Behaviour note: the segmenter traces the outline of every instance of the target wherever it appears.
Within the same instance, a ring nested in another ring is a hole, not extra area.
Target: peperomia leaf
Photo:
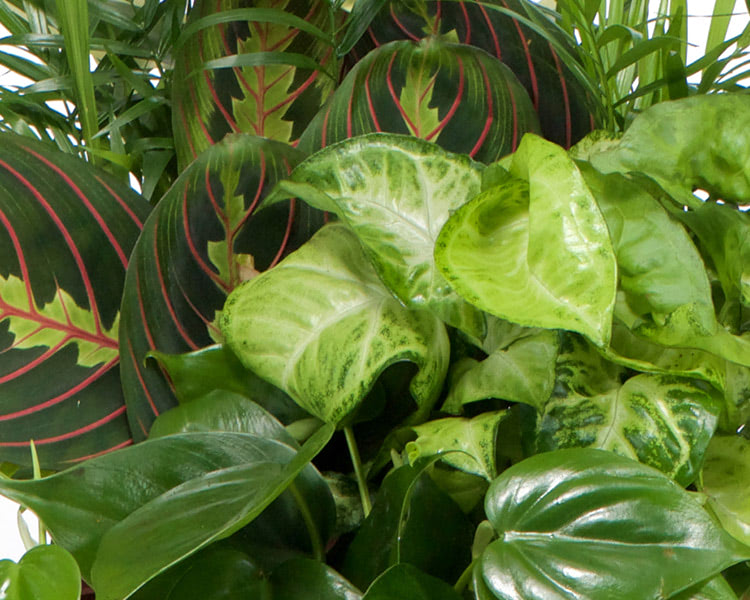
[[[62,547],[54,545],[41,545],[33,548],[24,554],[18,563],[8,560],[0,560],[0,593],[3,600],[79,600],[81,591],[81,581],[80,572],[74,558]]]
[[[578,169],[562,148],[533,135],[526,135],[510,163],[510,174],[505,183],[484,191],[453,214],[439,235],[435,251],[436,263],[451,285],[469,301],[490,313],[521,325],[578,331],[602,347],[609,341],[616,286],[616,263],[605,222]]]
[[[554,367],[559,347],[558,332],[542,330],[513,342],[510,346],[496,350],[482,361],[475,361],[473,366],[466,368],[451,386],[441,410],[451,413],[458,413],[465,404],[491,398],[525,403],[541,410],[551,393],[554,385]]]
[[[396,598],[400,600],[460,600],[461,596],[448,583],[427,574],[408,564],[408,563],[394,565],[382,573],[372,584],[364,595],[362,600],[392,600]]]
[[[130,425],[135,439],[144,438],[157,415],[176,404],[175,396],[157,360],[144,360],[155,352],[174,354],[196,351],[217,341],[218,327],[215,322],[229,292],[242,281],[273,265],[286,253],[302,244],[323,222],[323,214],[293,200],[279,204],[258,214],[254,211],[275,182],[286,176],[304,155],[285,144],[247,135],[232,135],[208,149],[182,174],[151,215],[133,252],[122,298],[122,320],[120,333],[122,350],[122,375]],[[177,377],[178,394],[183,383]]]
[[[700,201],[691,193],[695,187],[708,191],[711,195],[736,204],[747,204],[750,199],[750,174],[746,167],[750,158],[750,148],[745,133],[750,125],[750,97],[742,94],[695,95],[696,96],[654,105],[638,115],[617,144],[606,143],[602,152],[591,151],[590,162],[601,172],[641,172],[656,180],[678,203],[693,207],[700,206]]]
[[[332,46],[323,36],[311,33],[322,28],[329,29],[332,23],[331,4],[323,0],[268,1],[200,0],[190,9],[188,24],[175,57],[172,119],[177,153],[181,167],[185,167],[204,150],[228,134],[242,132],[288,143],[296,141],[317,110],[334,89],[334,81],[326,69],[333,73],[338,69]],[[242,59],[250,55],[259,60],[254,64],[242,65]],[[301,29],[294,18],[314,27]],[[230,20],[215,19],[226,15],[235,17]],[[300,56],[307,59],[303,66]]]
[[[409,387],[418,407],[416,418],[427,413],[437,399],[447,367],[449,349],[444,324],[428,313],[406,309],[382,283],[364,254],[355,236],[343,225],[333,224],[325,227],[306,244],[271,270],[242,285],[229,296],[222,315],[221,325],[228,347],[234,351],[245,366],[286,392],[301,406],[322,420],[339,426],[351,417],[385,368],[398,361],[413,361],[419,368]]]
[[[524,132],[539,132],[538,119],[528,95],[512,71],[501,62],[483,51],[467,45],[449,43],[437,37],[429,37],[417,42],[409,40],[392,42],[374,50],[355,64],[326,104],[317,114],[300,138],[299,149],[310,153],[347,138],[374,132],[385,132],[411,135],[436,143],[450,152],[465,154],[478,161],[490,163],[515,150]]]
[[[708,505],[726,530],[736,538],[745,543],[750,543],[750,496],[746,493],[750,482],[750,441],[740,436],[715,436],[708,447],[698,488],[708,496]]]
[[[477,337],[483,336],[485,327],[482,314],[456,294],[435,267],[433,256],[435,241],[448,216],[480,191],[482,166],[465,156],[449,153],[434,144],[405,136],[370,134],[342,142],[328,147],[302,162],[292,173],[288,181],[279,182],[279,189],[288,191],[319,209],[336,213],[357,236],[382,280],[401,301],[413,308],[426,308],[449,324]],[[282,193],[269,196],[267,203],[282,197]]]
[[[496,443],[499,424],[507,417],[507,411],[483,412],[472,419],[455,417],[431,420],[424,424],[412,427],[418,438],[405,444],[410,464],[414,464],[420,458],[426,458],[439,455],[442,461],[465,472],[478,475],[490,480],[497,476]]]
[[[30,439],[34,439],[42,468],[60,469],[84,459],[131,443],[120,382],[118,336],[120,301],[130,252],[150,210],[149,204],[120,182],[80,160],[25,137],[7,133],[0,140],[0,461],[31,465]]]
[[[727,566],[748,558],[750,550],[720,529],[697,501],[687,492],[656,470],[610,452],[588,449],[571,449],[536,455],[509,468],[490,485],[485,504],[486,514],[500,537],[486,548],[477,567],[485,590],[483,598],[510,600],[561,600],[566,598],[628,600],[635,598],[669,597],[718,573]]]
[[[685,486],[691,483],[696,477],[707,446],[716,427],[721,406],[719,401],[689,379],[643,374],[628,379],[622,386],[594,396],[582,396],[574,393],[550,399],[539,422],[539,447],[542,451],[560,448],[589,447],[612,451],[656,468]]]
[[[100,600],[118,600],[126,597],[149,580],[180,560],[213,542],[237,531],[255,518],[290,485],[305,468],[308,479],[320,479],[319,474],[309,463],[331,438],[333,427],[323,426],[297,453],[282,445],[288,451],[282,452],[262,445],[275,444],[261,438],[255,438],[261,452],[246,462],[213,471],[184,482],[144,504],[104,533],[91,570],[92,584]],[[144,547],[150,549],[146,558],[143,553]]]
[[[455,581],[471,560],[470,552],[473,529],[471,523],[452,499],[434,483],[425,471],[429,463],[422,462],[417,465],[404,465],[392,471],[385,477],[374,503],[372,511],[363,523],[349,547],[342,568],[343,574],[361,589],[366,589],[385,569],[398,564],[407,563],[430,575],[451,582]]]
[[[31,509],[41,518],[57,543],[73,554],[81,569],[83,577],[90,581],[91,568],[102,538],[109,529],[145,504],[183,483],[219,470],[263,460],[272,460],[285,465],[294,455],[294,451],[282,444],[245,434],[212,432],[181,434],[147,441],[85,462],[81,465],[42,479],[21,481],[0,479],[0,493]]]

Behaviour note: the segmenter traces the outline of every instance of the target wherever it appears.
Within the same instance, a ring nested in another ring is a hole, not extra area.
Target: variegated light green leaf
[[[473,367],[464,371],[452,386],[441,410],[451,413],[459,413],[463,404],[493,398],[525,403],[541,410],[552,392],[555,380],[554,367],[559,347],[558,332],[542,330],[512,343],[509,347],[498,349],[481,362],[477,361]]]
[[[508,415],[506,411],[483,413],[471,419],[457,417],[433,420],[412,428],[418,436],[416,440],[407,443],[406,449],[411,465],[420,458],[439,455],[444,462],[463,471],[481,476],[491,481],[497,476],[496,447],[497,432],[501,421]]]
[[[472,303],[492,314],[522,325],[578,331],[602,347],[609,342],[616,287],[616,263],[606,224],[578,169],[562,148],[528,133],[510,161],[510,175],[505,182],[482,193],[460,209],[449,219],[438,238],[435,251],[437,265],[453,287]]]
[[[382,283],[364,254],[355,236],[344,225],[334,224],[325,227],[306,244],[272,269],[238,287],[227,299],[221,320],[221,328],[228,346],[246,367],[286,392],[301,406],[327,423],[346,424],[383,370],[394,362],[409,361],[416,363],[419,370],[412,380],[410,389],[418,407],[417,417],[425,415],[437,399],[447,367],[449,350],[444,324],[428,313],[406,309]]]
[[[268,204],[285,197],[284,191],[294,194],[319,209],[335,212],[356,234],[382,280],[408,307],[428,309],[449,324],[477,337],[484,336],[484,316],[455,293],[435,267],[433,253],[437,236],[450,214],[480,192],[482,166],[465,156],[446,152],[438,146],[419,139],[396,135],[370,134],[329,146],[301,163],[292,173],[291,184],[282,181],[279,192],[268,198]]]
[[[750,485],[750,442],[743,436],[715,436],[711,441],[706,452],[703,468],[699,482],[699,489],[708,496],[708,504],[725,529],[736,538],[746,544],[750,544],[750,496],[747,492]]]
[[[621,387],[593,396],[583,396],[572,392],[566,396],[553,398],[548,402],[538,426],[538,441],[541,448],[547,450],[562,448],[589,447],[612,451],[657,468],[684,486],[695,480],[706,448],[716,427],[721,404],[693,380],[656,375],[638,375],[626,381]]]

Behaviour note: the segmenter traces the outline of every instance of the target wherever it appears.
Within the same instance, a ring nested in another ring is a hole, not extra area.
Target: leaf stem
[[[307,529],[315,559],[321,562],[325,560],[325,549],[322,542],[319,531],[311,513],[309,505],[294,482],[287,488],[292,495],[296,503]]]
[[[363,508],[364,516],[367,517],[371,511],[372,507],[368,490],[367,483],[358,449],[352,428],[348,426],[343,429],[354,469]]]
[[[454,588],[457,593],[461,594],[468,584],[471,579],[472,579],[474,567],[478,559],[471,560],[471,562],[462,573],[456,582]]]

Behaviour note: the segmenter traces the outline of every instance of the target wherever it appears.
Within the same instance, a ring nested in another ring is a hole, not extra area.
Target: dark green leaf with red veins
[[[264,0],[257,2],[246,0],[198,0],[190,13],[191,22],[209,15],[214,16],[231,9],[254,8],[277,12],[280,17],[275,22],[260,20],[239,20],[197,29],[182,45],[175,59],[173,125],[178,158],[182,169],[204,150],[230,133],[243,132],[291,143],[298,139],[304,128],[336,86],[334,81],[324,70],[337,73],[337,62],[332,47],[320,38],[284,22],[292,14],[321,29],[327,29],[331,22],[331,3],[326,0]],[[302,55],[321,65],[321,70],[298,68],[291,59],[286,65],[271,60],[258,66],[233,66],[225,68],[204,69],[203,65],[211,60],[248,55],[252,53],[284,53],[289,56]]]
[[[557,49],[528,23],[532,22],[572,55],[575,49],[564,32],[532,3],[525,0],[491,0],[482,2],[429,0],[417,3],[394,0],[385,5],[353,50],[354,57],[362,57],[373,48],[394,40],[406,39],[417,40],[431,34],[442,35],[459,42],[480,48],[501,60],[512,70],[528,93],[538,114],[542,133],[546,138],[568,148],[594,128],[594,119],[589,94],[574,73],[566,66]],[[419,14],[414,6],[424,7],[427,14]],[[520,18],[513,18],[511,11],[518,14]]]
[[[0,140],[0,460],[28,466],[31,462],[29,439],[35,440],[42,468],[62,468],[84,458],[131,443],[120,384],[118,346],[119,305],[128,257],[150,208],[147,202],[123,185],[72,156],[59,153],[36,141],[5,133]]]
[[[410,134],[436,143],[451,152],[467,154],[477,160],[490,163],[514,150],[525,132],[538,132],[538,120],[528,95],[511,71],[499,61],[479,49],[466,45],[446,43],[437,38],[426,38],[420,42],[396,41],[375,50],[358,62],[345,78],[328,103],[315,117],[300,139],[299,148],[309,152],[353,136],[375,132]]]
[[[232,135],[209,149],[187,169],[160,203],[144,227],[144,232],[134,250],[125,285],[122,312],[122,375],[131,428],[136,439],[144,438],[154,418],[177,402],[156,360],[143,360],[154,350],[170,354],[184,353],[212,344],[217,333],[213,323],[229,292],[241,281],[274,264],[287,252],[299,246],[322,224],[323,214],[301,203],[284,202],[255,215],[254,210],[275,181],[286,176],[301,158],[301,153],[285,144],[247,135]]]

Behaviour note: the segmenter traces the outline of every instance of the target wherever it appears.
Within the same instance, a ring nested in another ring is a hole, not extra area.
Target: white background
[[[17,526],[17,517],[18,505],[0,496],[0,559],[7,558],[17,561],[24,554],[24,548]],[[690,39],[695,46],[688,49],[688,63],[699,58],[702,54],[705,41],[707,34],[708,20],[700,17],[710,16],[713,10],[714,1],[710,0],[689,0],[688,5],[690,16],[688,30]],[[748,21],[748,14],[743,0],[736,0],[735,13],[730,25],[730,35],[735,35],[741,32]],[[37,535],[36,521],[28,511],[23,515],[30,524],[29,528],[33,537]],[[0,77],[3,77],[2,71]]]

